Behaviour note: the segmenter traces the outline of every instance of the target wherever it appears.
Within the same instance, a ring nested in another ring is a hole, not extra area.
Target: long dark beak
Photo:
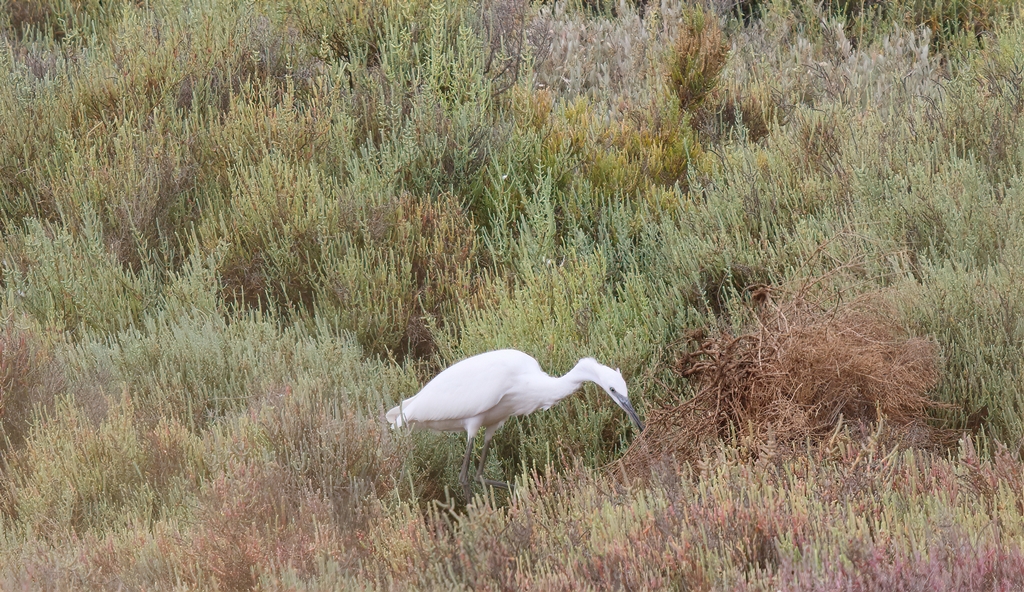
[[[629,416],[638,429],[641,433],[645,427],[639,418],[638,415],[628,400],[621,400],[615,396],[614,400]]]

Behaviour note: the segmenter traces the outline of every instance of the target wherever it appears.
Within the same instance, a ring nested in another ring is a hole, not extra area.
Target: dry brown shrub
[[[7,321],[0,330],[0,452],[9,444],[15,447],[21,446],[27,436],[34,410],[39,406],[48,407],[52,405],[56,396],[64,387],[63,369],[39,337],[30,331],[17,328],[11,321]]]
[[[495,94],[500,94],[512,88],[518,80],[524,59],[524,52],[526,37],[527,14],[530,3],[523,0],[484,0],[480,5],[480,26],[485,45],[486,58],[483,69],[495,83],[494,90]]]
[[[326,556],[338,560],[342,552],[340,534],[331,518],[330,504],[288,470],[277,463],[233,462],[225,472],[209,482],[201,494],[197,520],[185,542],[185,552],[190,562],[199,572],[193,576],[198,584],[210,578],[217,588],[227,590],[249,590],[255,587],[261,574],[284,568],[296,569],[300,574],[311,573],[320,557]]]
[[[825,309],[797,295],[778,305],[767,287],[754,291],[754,300],[761,303],[757,323],[741,335],[723,333],[707,338],[690,339],[700,344],[696,350],[680,352],[673,371],[698,383],[698,393],[687,402],[651,411],[646,429],[628,450],[621,462],[628,473],[637,474],[664,461],[689,462],[697,460],[701,447],[734,436],[753,450],[825,440],[843,424],[870,424],[883,420],[906,444],[923,445],[955,442],[955,434],[928,425],[927,411],[943,406],[927,396],[939,380],[938,347],[933,340],[907,336],[893,319],[888,305],[878,296],[865,297],[848,304]]]

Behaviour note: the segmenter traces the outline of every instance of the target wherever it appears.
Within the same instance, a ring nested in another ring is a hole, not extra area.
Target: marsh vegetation
[[[1024,33],[1017,3],[1004,0],[746,0],[692,4],[679,1],[363,0],[0,0],[0,589],[492,589],[1011,590],[1024,586]],[[391,432],[379,416],[444,367],[471,354],[502,347],[521,348],[559,375],[586,355],[621,369],[648,432],[639,439],[613,403],[591,386],[549,411],[511,421],[496,435],[486,471],[517,486],[465,502],[457,478],[465,436]]]

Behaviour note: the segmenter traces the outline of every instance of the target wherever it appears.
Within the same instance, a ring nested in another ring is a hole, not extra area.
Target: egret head
[[[600,364],[596,364],[595,371],[595,381],[612,399],[617,405],[625,411],[639,430],[643,431],[644,425],[640,420],[636,412],[632,406],[628,397],[628,391],[626,383],[618,369],[612,369],[606,366]]]

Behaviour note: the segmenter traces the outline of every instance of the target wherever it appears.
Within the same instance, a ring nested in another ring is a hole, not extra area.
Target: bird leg
[[[488,432],[489,433],[485,433],[485,439],[480,461],[474,480],[476,480],[486,485],[503,488],[509,490],[510,488],[508,484],[503,482],[484,478],[483,473],[492,434]]]
[[[472,496],[472,492],[468,478],[468,473],[474,440],[473,436],[467,436],[467,448],[459,478],[460,482],[464,488],[465,498],[467,505],[471,500]],[[485,454],[486,452],[486,443],[485,445]]]

